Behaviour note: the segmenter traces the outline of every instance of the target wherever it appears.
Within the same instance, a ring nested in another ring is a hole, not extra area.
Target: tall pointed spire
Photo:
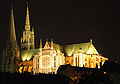
[[[51,48],[53,51],[53,39],[51,39]]]
[[[26,17],[25,30],[30,30],[30,26],[29,13],[28,2],[26,3],[27,5],[27,10]]]
[[[13,11],[13,7],[11,7],[11,11],[10,24],[10,42],[16,41],[16,37],[15,28],[14,18]]]
[[[9,26],[8,37],[6,47],[4,51],[4,53],[2,63],[2,67],[3,71],[7,72],[11,72],[12,73],[16,71],[17,67],[17,63],[18,63],[20,58],[19,55],[19,48],[17,44],[16,38],[15,27],[14,17],[13,12],[13,6],[11,6],[11,11],[10,22]],[[10,4],[13,5],[13,3]]]
[[[23,37],[21,39],[21,49],[25,50],[24,49],[30,50],[28,49],[34,49],[34,29],[33,27],[31,32],[30,24],[29,13],[29,9],[28,2],[26,3],[27,5],[26,16],[25,27],[25,31],[23,31]]]

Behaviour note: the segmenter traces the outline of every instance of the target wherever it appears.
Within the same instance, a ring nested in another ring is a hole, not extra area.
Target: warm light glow
[[[26,59],[26,57],[23,57],[22,60],[25,61]]]
[[[53,55],[54,56],[57,54],[54,52]]]
[[[29,72],[33,71],[32,70],[32,66],[29,66],[28,71]]]
[[[59,52],[60,52],[60,50],[56,51]]]
[[[71,54],[68,54],[68,56],[71,56]]]
[[[28,56],[27,61],[30,60],[30,56],[29,58]]]
[[[65,64],[65,59],[62,58],[64,58],[64,54],[58,49],[54,50],[55,49],[51,49],[51,47],[47,41],[43,49],[42,48],[40,52],[39,50],[39,55],[35,55],[33,59],[33,72],[34,74],[39,73],[46,73],[47,74],[52,72],[57,73],[57,68],[58,70],[59,66]],[[51,53],[48,53],[49,52]]]
[[[103,73],[106,74],[106,72]]]
[[[23,67],[20,67],[19,70],[20,73],[22,73],[22,71]]]
[[[30,60],[32,55],[28,53],[25,53],[22,57],[22,61],[26,61],[25,60],[29,61]]]
[[[21,73],[27,71],[27,72],[31,72],[32,71],[33,63],[32,61],[22,61],[19,65],[18,63],[19,69],[17,70]]]
[[[92,48],[91,48],[85,53],[90,54],[94,54],[94,52]]]
[[[28,66],[24,66],[24,67],[23,71],[27,71]]]

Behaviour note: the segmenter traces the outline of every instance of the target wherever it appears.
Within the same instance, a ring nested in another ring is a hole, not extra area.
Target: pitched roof
[[[91,42],[87,42],[87,43],[73,44],[69,45],[65,45],[64,48],[66,56],[70,56],[74,53],[75,53],[79,52],[80,47],[81,48],[83,53],[87,53],[90,48],[92,48],[94,54],[98,54],[97,50],[95,48]]]
[[[94,54],[98,54],[97,50],[95,48],[92,43],[89,42],[87,43],[74,44],[68,45],[61,45],[53,43],[53,48],[55,51],[59,51],[65,54],[65,56],[70,56],[74,53],[80,52],[79,51],[80,47],[81,48],[83,52],[83,53],[87,53],[88,55],[88,51],[91,49],[92,49],[92,53]],[[23,59],[28,59],[26,58],[31,59],[34,53],[35,55],[39,54],[39,49],[32,49],[30,50],[23,50],[21,53],[22,60]],[[49,47],[50,45],[51,47],[50,42],[47,42],[49,43]]]
[[[62,45],[57,44],[53,43],[53,49],[56,51],[64,52],[63,47]]]
[[[35,55],[38,54],[39,54],[39,49],[32,49],[30,50],[25,50],[21,51],[21,57],[23,61],[28,60],[29,60],[33,57],[34,53]]]
[[[22,50],[21,52],[21,56],[22,60],[25,60],[30,59],[34,56],[32,55],[36,55],[39,54],[39,49],[33,49],[29,50]],[[53,49],[56,51],[64,52],[63,51],[63,49],[61,45],[57,44],[54,43],[53,45]],[[50,46],[50,41],[49,44]]]

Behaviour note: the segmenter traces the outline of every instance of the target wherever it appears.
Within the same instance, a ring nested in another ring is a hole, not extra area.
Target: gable
[[[89,48],[86,52],[86,54],[99,54],[97,50],[95,48],[93,44],[91,44]]]
[[[44,48],[45,49],[50,49],[50,46],[48,42],[46,41]]]
[[[63,52],[63,46],[62,46],[58,44],[53,43],[53,48],[56,52],[57,51]]]

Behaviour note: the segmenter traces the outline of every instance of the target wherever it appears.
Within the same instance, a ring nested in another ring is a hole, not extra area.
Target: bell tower
[[[23,32],[23,37],[21,39],[21,50],[27,50],[34,49],[34,29],[33,27],[31,31],[30,25],[29,12],[28,1],[27,3],[27,10],[26,17],[25,26],[25,30]]]

